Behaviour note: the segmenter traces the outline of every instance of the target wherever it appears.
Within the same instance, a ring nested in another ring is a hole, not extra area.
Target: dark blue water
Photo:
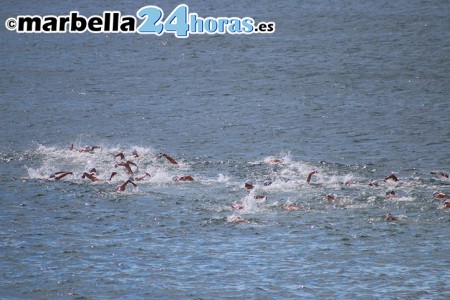
[[[450,194],[450,179],[429,173],[433,171],[450,172],[450,4],[444,1],[369,1],[271,2],[185,1],[191,11],[203,17],[252,17],[257,22],[276,22],[274,34],[230,35],[192,35],[184,40],[167,33],[161,36],[130,34],[21,34],[0,28],[0,143],[0,297],[8,299],[88,299],[92,298],[149,299],[286,299],[290,298],[389,299],[447,299],[450,261],[448,257],[450,210],[442,208],[445,200],[433,198],[434,191]],[[9,0],[0,7],[0,20],[21,15],[63,15],[74,9],[87,16],[113,9],[132,16],[144,5],[157,5],[168,13],[179,3],[155,2],[86,3],[47,1],[20,4]],[[114,156],[120,150],[138,166],[133,166],[134,179],[147,173],[152,175],[118,193],[114,189],[129,177]],[[97,183],[80,176],[94,166],[99,171]],[[93,154],[68,150],[72,142],[75,148],[98,145]],[[74,172],[57,182],[49,176],[61,169]],[[163,151],[179,161],[177,166],[156,157]],[[191,175],[194,182],[174,182],[173,177]],[[401,179],[397,182],[382,180],[393,172]],[[251,180],[255,187],[252,191],[244,189],[244,182]],[[306,179],[311,170],[318,170],[308,185]],[[397,217],[398,221],[385,221],[388,212]],[[396,192],[395,198],[386,198],[387,190]],[[326,194],[334,194],[334,201],[325,201]],[[141,157],[132,158],[132,150],[137,150]],[[375,179],[380,185],[372,187],[367,184]],[[120,173],[108,182],[111,171]],[[232,204],[241,205],[244,209],[233,209]],[[260,193],[268,198],[254,199]],[[297,210],[286,210],[291,203]]]

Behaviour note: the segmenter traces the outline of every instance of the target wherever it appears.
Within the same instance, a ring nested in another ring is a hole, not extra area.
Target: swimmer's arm
[[[148,173],[144,173],[146,174],[140,177],[136,177],[135,179],[136,181],[140,181],[146,177],[148,177],[146,176],[150,177],[152,176]]]
[[[114,157],[114,158],[119,157],[122,159],[125,159],[125,157],[123,153],[124,152],[118,152]]]
[[[116,172],[112,172],[110,176],[109,181],[111,181],[113,177],[118,173]]]
[[[124,182],[123,187],[125,188],[128,183],[131,183],[136,189],[137,185],[138,184],[136,184],[132,181],[129,179],[128,180]]]
[[[128,166],[129,165],[132,165],[137,167],[137,163],[136,165],[135,163],[131,161],[127,161]]]
[[[388,176],[383,180],[386,181],[389,179],[391,179],[395,181],[395,182],[399,181],[398,177],[394,174],[392,174]]]
[[[92,175],[86,172],[84,172],[82,176],[83,180],[86,177],[92,181],[93,182],[98,181],[99,179]]]
[[[175,160],[171,157],[165,153],[163,153],[158,157],[164,156],[170,163],[174,164],[178,164],[176,160]]]
[[[68,175],[73,175],[73,173],[71,172],[58,172],[54,174],[57,175],[57,173],[60,175],[56,176],[55,177],[56,182],[58,180],[59,180]]]
[[[437,172],[431,171],[430,174],[439,175],[443,177],[448,178],[450,177],[450,174],[443,172]]]
[[[307,181],[306,181],[309,185],[312,177],[312,175],[313,175],[319,172],[316,170],[312,170],[314,171],[310,172],[307,178]]]

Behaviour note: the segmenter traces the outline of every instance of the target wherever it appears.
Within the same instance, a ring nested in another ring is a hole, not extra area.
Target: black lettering
[[[264,32],[266,31],[266,26],[268,26],[264,23],[260,23],[258,26],[259,31]]]
[[[123,17],[121,23],[120,28],[121,32],[134,32],[136,28],[136,20],[134,17],[130,16],[125,16],[127,17]]]
[[[24,16],[19,18],[18,32],[22,32],[24,31],[31,32],[35,31],[40,32],[41,30],[41,18],[38,16],[30,17],[32,16]]]
[[[88,23],[88,29],[92,32],[98,32],[102,31],[102,18],[98,16],[92,16],[94,17],[90,17]]]
[[[62,16],[60,17],[59,30],[61,32],[66,32],[66,24],[69,22],[70,18],[69,16]]]
[[[73,32],[84,32],[86,29],[87,21],[85,17],[83,16],[78,16],[78,12],[71,12],[71,22],[70,31]]]
[[[119,30],[120,14],[119,12],[114,12],[113,15],[113,27],[112,31],[114,32],[118,32]]]
[[[275,23],[271,22],[260,22],[256,28],[255,27],[255,32],[269,33],[275,31]]]
[[[104,32],[109,32],[110,30],[110,28],[111,16],[109,12],[104,12],[103,16],[104,20]]]
[[[55,17],[49,16],[44,18],[44,21],[42,25],[42,31],[47,32],[53,32],[57,31],[58,23],[58,19]]]

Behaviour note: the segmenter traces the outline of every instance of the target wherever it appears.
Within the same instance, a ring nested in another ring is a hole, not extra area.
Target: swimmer
[[[272,185],[272,181],[268,179],[269,180],[265,180],[263,184],[264,186],[268,186]]]
[[[95,153],[88,147],[84,148],[86,149],[77,149],[78,152],[83,153],[92,153],[90,154]]]
[[[177,182],[183,181],[181,182],[190,181],[190,182],[194,181],[193,177],[188,175],[183,176],[175,177],[174,181],[175,180]]]
[[[331,202],[335,200],[335,196],[332,194],[328,194],[325,196],[325,199],[327,202]]]
[[[442,172],[438,171],[440,172],[431,171],[430,174],[438,175],[445,178],[450,178],[450,174],[445,172]]]
[[[172,164],[177,165],[178,163],[171,157],[165,153],[162,153],[156,157],[158,158],[156,159],[161,159],[159,158],[164,157]]]
[[[129,179],[127,180],[123,183],[122,184],[117,186],[116,189],[117,192],[121,192],[125,191],[126,186],[130,183],[136,188],[138,186],[131,180]]]
[[[381,183],[377,180],[373,180],[375,181],[371,181],[368,185],[372,187],[378,187],[380,184]]]
[[[145,175],[144,175],[140,177],[136,177],[135,180],[137,181],[141,181],[142,180],[146,177],[151,177],[151,175],[150,174],[146,172]]]
[[[296,211],[302,209],[302,207],[294,204],[286,204],[285,206],[284,204],[284,209],[288,211]]]
[[[117,175],[117,174],[118,173],[113,171],[110,176],[109,181],[111,181],[114,176]]]
[[[61,171],[57,172],[53,173],[55,174],[50,175],[50,178],[54,178],[55,180],[56,181],[57,181],[68,175],[73,175],[73,173],[71,172],[64,171]]]
[[[115,169],[116,168],[119,166],[123,166],[126,170],[128,174],[133,174],[133,172],[131,168],[131,165],[138,167],[135,163],[131,161],[126,161],[128,162],[122,162],[115,165]]]
[[[114,159],[118,157],[122,160],[126,159],[125,158],[125,154],[124,156],[123,152],[117,152],[119,153],[115,154]]]
[[[102,148],[99,146],[87,146],[83,149],[77,149],[75,150],[81,153],[94,153],[94,150],[97,149]],[[70,144],[69,150],[72,151],[74,149],[74,145],[72,144]]]
[[[132,156],[136,158],[140,157],[140,156],[135,148],[134,150],[133,148],[132,155]]]
[[[268,164],[281,164],[283,163],[283,159],[281,159],[274,157],[270,157],[266,160]]]
[[[250,190],[254,188],[253,183],[252,181],[248,180],[247,180],[244,185],[244,188]]]
[[[385,197],[388,198],[395,198],[396,196],[396,195],[395,191],[388,191],[385,193]]]
[[[443,206],[444,209],[450,209],[450,201],[445,201],[444,205]]]
[[[434,198],[439,199],[450,199],[450,196],[444,193],[440,192],[434,192],[433,194]]]
[[[81,178],[84,178],[82,179],[86,178],[90,179],[93,182],[100,181],[95,175],[90,173],[84,172]]]
[[[398,218],[394,217],[391,213],[388,213],[386,216],[385,220],[390,221],[398,221]]]
[[[244,205],[236,203],[234,203],[230,206],[234,209],[238,209],[239,210],[244,209]]]
[[[236,223],[240,223],[245,222],[245,219],[240,216],[231,216],[227,218],[228,220],[228,222]]]
[[[263,195],[256,195],[252,197],[254,198],[252,199],[258,200],[258,199],[263,201],[260,201],[255,204],[258,206],[267,200],[267,196]],[[234,209],[238,209],[238,210],[246,208],[245,207],[245,203],[241,203],[235,202],[230,206]]]
[[[311,171],[308,175],[306,182],[309,184],[310,184],[312,176],[313,175],[318,173],[318,171],[316,170],[312,170],[314,171]]]
[[[392,174],[388,176],[385,178],[384,179],[385,182],[390,179],[394,181],[395,182],[399,181],[398,177],[393,173]]]

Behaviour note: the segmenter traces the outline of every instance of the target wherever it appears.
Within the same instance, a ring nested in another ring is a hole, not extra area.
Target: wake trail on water
[[[288,211],[294,213],[331,208],[396,210],[402,215],[409,205],[415,209],[423,209],[423,205],[434,208],[439,207],[441,202],[433,198],[433,192],[449,188],[450,179],[424,173],[408,177],[402,177],[397,181],[389,179],[385,181],[380,172],[376,173],[365,166],[359,167],[341,165],[323,162],[308,162],[295,160],[290,153],[282,153],[276,156],[269,156],[247,162],[234,160],[222,161],[209,161],[205,158],[180,159],[171,153],[176,164],[161,156],[161,152],[149,147],[129,145],[97,146],[96,147],[75,145],[70,148],[39,145],[35,149],[28,151],[27,156],[34,160],[32,167],[25,167],[27,175],[25,179],[67,182],[77,185],[91,185],[102,193],[116,193],[116,187],[130,180],[137,185],[127,184],[123,191],[128,195],[142,196],[157,192],[170,193],[171,197],[180,197],[183,193],[205,199],[202,208],[214,212],[228,212],[227,222],[240,223],[252,216],[264,214],[269,215],[274,212]],[[72,172],[59,180],[55,179],[59,172]],[[94,176],[96,180],[90,180],[86,174]],[[180,180],[186,177],[191,177],[193,180]],[[247,188],[245,183],[251,184],[251,188]],[[123,165],[130,161],[128,167]]]
[[[180,161],[175,167],[168,165],[162,159],[158,159],[158,154],[154,149],[134,146],[128,147],[117,146],[109,147],[100,146],[92,151],[85,151],[86,147],[71,150],[39,145],[33,152],[38,156],[41,163],[36,167],[26,167],[29,179],[43,179],[52,180],[52,175],[56,172],[65,171],[74,173],[63,178],[62,181],[72,181],[76,182],[85,181],[81,178],[84,172],[88,173],[95,168],[95,174],[99,181],[115,183],[130,179],[135,179],[145,175],[147,173],[153,175],[145,180],[145,182],[162,183],[172,182],[173,176],[190,168],[188,164]],[[130,166],[132,173],[129,173],[121,164],[128,161],[134,162]],[[109,179],[113,171],[117,173],[110,181]],[[119,153],[123,153],[124,157],[114,157]],[[138,156],[132,156],[136,152]]]

